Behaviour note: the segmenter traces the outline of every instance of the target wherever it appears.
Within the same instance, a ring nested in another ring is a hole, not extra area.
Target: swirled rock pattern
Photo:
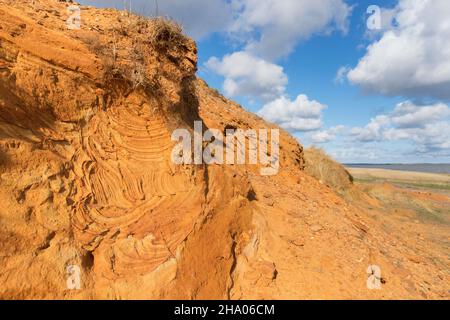
[[[85,186],[81,201],[77,205],[73,219],[76,236],[86,249],[93,251],[99,247],[101,254],[111,261],[110,271],[118,275],[148,272],[168,260],[191,231],[202,210],[202,204],[205,198],[205,183],[195,183],[196,179],[201,181],[201,172],[190,169],[181,170],[169,164],[173,143],[171,139],[171,133],[166,126],[164,118],[160,115],[152,113],[151,106],[145,103],[141,106],[124,100],[121,104],[95,115],[83,131],[82,146],[76,156],[75,164],[79,165],[80,183]]]

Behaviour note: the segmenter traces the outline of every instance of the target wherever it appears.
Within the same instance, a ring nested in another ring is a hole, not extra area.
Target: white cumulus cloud
[[[329,33],[334,30],[339,30],[346,33],[348,25],[348,18],[352,9],[342,0],[323,0],[319,1],[301,0],[233,0],[232,2],[236,17],[230,30],[235,33],[240,34],[247,42],[246,50],[260,55],[269,60],[273,60],[287,55],[293,51],[298,42],[307,39],[314,34],[323,33]]]
[[[401,0],[393,12],[395,24],[383,32],[380,38],[369,46],[365,55],[353,69],[348,74],[348,79],[353,83],[361,86],[365,91],[380,93],[386,95],[397,95],[413,97],[429,97],[442,100],[450,100],[450,25],[449,21],[450,13],[450,0]]]
[[[291,100],[285,97],[281,97],[264,105],[257,113],[261,117],[268,121],[279,125],[286,130],[294,132],[301,132],[317,130],[322,127],[322,111],[328,107],[316,101],[310,99],[305,95],[299,95],[295,100]]]
[[[398,103],[392,112],[380,115],[372,119],[366,126],[354,128],[350,131],[350,135],[357,141],[364,142],[372,142],[395,141],[403,140],[412,142],[417,152],[445,152],[450,153],[450,140],[449,136],[450,128],[450,107],[441,103],[430,105],[419,106],[409,101]]]
[[[371,121],[364,127],[356,127],[351,130],[351,134],[359,141],[368,142],[380,140],[383,138],[383,131],[387,125],[391,122],[388,116],[384,115],[380,115],[370,120]]]
[[[284,72],[282,67],[264,60],[256,57],[248,53],[240,51],[225,56],[220,60],[215,57],[210,58],[206,64],[209,69],[224,77],[224,90],[226,95],[231,97],[242,96],[253,98],[257,98],[267,102],[284,94],[285,88],[288,82],[288,78]]]
[[[392,115],[392,122],[396,124],[399,128],[406,128],[423,127],[430,123],[436,122],[449,116],[450,114],[450,108],[446,105],[442,103],[438,103],[433,105],[427,106],[418,106],[408,101],[397,105]]]
[[[311,140],[313,143],[320,144],[327,143],[332,141],[336,139],[337,135],[342,133],[345,131],[346,127],[342,125],[332,127],[326,130],[318,131],[314,132],[316,133],[311,134]]]
[[[324,0],[320,1],[300,0],[232,0],[228,2],[233,10],[233,21],[225,30],[233,37],[239,39],[242,46],[241,50],[225,56],[221,58],[213,57],[205,64],[208,69],[224,77],[223,89],[225,94],[230,97],[243,96],[253,100],[258,100],[266,103],[272,100],[282,99],[285,94],[288,79],[282,67],[274,63],[278,58],[289,55],[300,41],[305,40],[315,34],[326,34],[336,30],[347,32],[348,18],[352,9],[342,0]],[[314,127],[320,124],[319,120],[305,120],[291,119],[292,127]]]

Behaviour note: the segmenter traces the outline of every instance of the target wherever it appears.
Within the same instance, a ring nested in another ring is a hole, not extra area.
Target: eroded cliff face
[[[68,31],[66,4],[56,1],[0,1],[0,298],[84,298],[88,299],[229,298],[408,297],[415,292],[403,283],[389,257],[401,254],[398,247],[388,246],[381,250],[378,241],[386,241],[386,235],[376,230],[370,233],[360,214],[332,191],[304,173],[302,147],[283,130],[280,139],[280,174],[272,177],[259,176],[259,165],[175,165],[171,159],[173,130],[184,127],[192,132],[194,121],[202,121],[204,128],[236,128],[249,129],[276,128],[219,95],[196,76],[197,54],[195,43],[178,32],[177,27],[160,19],[148,20],[119,11],[82,7],[82,29]],[[374,263],[382,265],[390,290],[375,292],[366,289],[366,266]],[[69,266],[80,268],[81,289],[68,289]]]
[[[243,173],[236,173],[226,168],[199,166],[175,166],[171,160],[172,147],[171,134],[176,127],[191,128],[194,120],[200,120],[196,90],[196,45],[180,34],[169,34],[172,30],[161,21],[149,22],[134,16],[125,16],[113,11],[101,13],[89,9],[83,16],[85,20],[102,18],[113,24],[101,32],[89,31],[69,32],[56,12],[64,12],[64,4],[51,3],[35,12],[33,6],[23,6],[35,14],[45,13],[45,22],[25,14],[19,9],[3,5],[1,9],[1,51],[2,75],[1,80],[2,216],[2,251],[6,252],[3,262],[4,295],[12,297],[57,297],[66,295],[66,266],[80,265],[83,278],[83,297],[162,297],[169,280],[175,285],[176,265],[189,257],[189,247],[188,236],[195,237],[197,228],[207,228],[210,223],[225,223],[218,228],[217,248],[207,239],[199,238],[193,249],[207,261],[214,254],[224,256],[214,267],[199,271],[218,289],[212,294],[216,297],[224,298],[230,285],[230,273],[235,248],[251,217],[250,202],[247,198],[251,186]],[[158,269],[155,284],[139,292],[131,290],[130,281],[136,286],[147,284],[140,277],[147,277]],[[188,290],[176,294],[195,297],[198,293],[202,276],[195,276]],[[206,241],[203,253],[197,246]],[[160,279],[160,273],[167,274],[167,279]],[[121,294],[122,282],[127,292]]]

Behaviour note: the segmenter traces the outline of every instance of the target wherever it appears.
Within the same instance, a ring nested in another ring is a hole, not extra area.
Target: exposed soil
[[[170,137],[175,128],[185,128],[192,132],[194,120],[202,121],[204,128],[237,128],[248,129],[277,128],[223,97],[197,77],[197,50],[194,41],[176,32],[178,28],[167,21],[149,20],[123,12],[82,6],[82,26],[80,30],[69,30],[66,25],[68,15],[64,1],[0,1],[0,299],[169,299],[304,299],[308,298],[381,299],[449,299],[450,281],[448,223],[419,217],[399,205],[412,197],[423,207],[436,202],[431,210],[448,210],[450,199],[443,195],[404,194],[394,187],[366,190],[351,184],[344,195],[305,173],[303,147],[285,131],[280,133],[280,173],[274,176],[260,176],[260,165],[175,165],[170,158],[175,143]],[[381,290],[369,290],[366,285],[369,265],[380,265],[383,280]],[[81,290],[70,290],[67,285],[67,266],[80,267]],[[385,209],[389,201],[399,206],[395,211]]]

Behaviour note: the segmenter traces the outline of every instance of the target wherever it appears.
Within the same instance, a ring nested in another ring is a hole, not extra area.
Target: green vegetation
[[[442,190],[450,190],[450,184],[444,183],[429,182],[425,181],[421,182],[417,181],[411,181],[384,179],[369,177],[358,177],[354,178],[354,182],[359,183],[390,183],[396,185],[400,187],[411,188],[425,189]]]

